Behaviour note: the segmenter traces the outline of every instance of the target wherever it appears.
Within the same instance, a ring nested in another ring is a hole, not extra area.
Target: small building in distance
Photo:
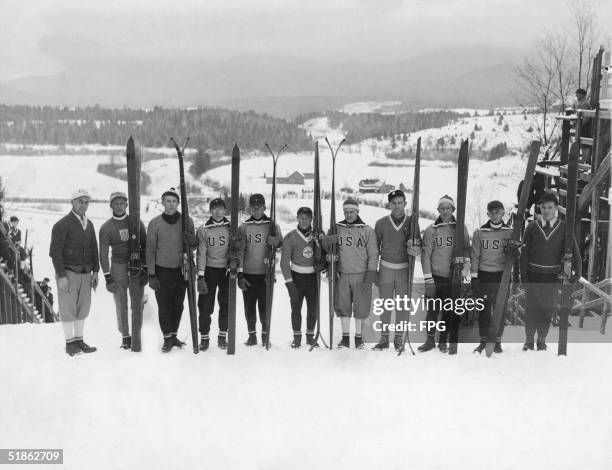
[[[359,182],[359,192],[364,193],[384,193],[389,192],[395,189],[395,186],[387,184],[379,179],[364,179]]]
[[[295,171],[289,175],[285,177],[277,177],[276,184],[288,184],[303,185],[305,184],[305,180],[310,179],[314,179],[314,173],[302,173],[298,171]],[[272,184],[272,177],[266,177],[266,184]]]

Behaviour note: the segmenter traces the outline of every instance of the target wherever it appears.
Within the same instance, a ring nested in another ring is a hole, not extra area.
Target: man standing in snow
[[[181,225],[182,214],[177,210],[180,199],[178,192],[172,187],[163,193],[161,198],[164,212],[150,221],[147,230],[146,253],[147,268],[149,275],[149,286],[154,290],[158,308],[159,321],[164,340],[161,352],[168,353],[175,346],[181,348],[185,343],[176,338],[183,310],[186,287],[182,271],[183,239]],[[190,217],[186,224],[185,241],[192,247],[197,247],[197,238],[194,231],[194,222]]]
[[[257,345],[256,329],[257,313],[256,308],[258,308],[260,321],[262,329],[262,345],[267,345],[266,332],[267,328],[266,309],[266,252],[268,244],[278,250],[282,243],[282,234],[277,223],[276,228],[276,236],[269,236],[271,220],[265,213],[266,208],[264,195],[260,194],[252,194],[249,200],[251,217],[241,224],[238,231],[239,249],[238,285],[243,292],[245,312],[249,336],[245,344],[249,346]]]
[[[137,277],[130,277],[128,273],[128,265],[130,253],[130,239],[128,214],[126,212],[128,202],[126,194],[121,192],[113,192],[110,196],[110,206],[113,212],[112,217],[103,224],[99,232],[99,242],[100,262],[106,283],[106,288],[113,296],[115,304],[118,329],[122,336],[121,348],[139,352],[141,348],[141,332],[143,308],[144,287],[148,281],[146,266]],[[146,243],[146,230],[144,224],[140,221],[141,250],[143,254]],[[128,316],[128,289],[132,314],[132,335],[130,331]],[[112,250],[111,262],[109,267],[109,246]]]
[[[456,221],[454,216],[455,206],[454,200],[449,195],[444,195],[438,202],[438,209],[439,216],[434,223],[425,230],[423,236],[421,260],[427,297],[441,300],[443,304],[446,299],[452,299],[452,285],[451,278],[456,226]],[[451,332],[451,338],[456,337],[459,327],[460,317],[451,311],[439,309],[435,306],[427,311],[427,321],[436,321],[441,314],[441,327],[438,347],[441,352],[448,352],[447,338]],[[470,261],[469,256],[470,250],[469,235],[466,227],[464,236],[465,242],[464,250],[465,256],[462,277],[470,277]],[[428,329],[426,342],[417,349],[422,352],[429,351],[435,347],[435,330]]]
[[[71,199],[72,207],[71,212],[61,219],[53,226],[50,246],[50,252],[56,276],[58,292],[59,313],[66,341],[66,353],[72,356],[80,352],[89,353],[96,352],[96,348],[88,345],[83,340],[84,323],[89,314],[91,301],[91,289],[97,289],[99,265],[97,240],[93,223],[85,216],[89,205],[90,196],[86,189],[79,189],[74,192]]]
[[[209,336],[212,314],[214,310],[215,295],[219,290],[218,297],[219,313],[218,324],[219,328],[218,339],[218,348],[227,350],[228,314],[229,288],[229,261],[230,221],[225,217],[226,211],[226,205],[224,199],[216,198],[211,201],[209,206],[211,215],[204,225],[199,228],[197,232],[198,243],[197,260],[198,277],[197,284],[198,291],[199,329],[201,336],[199,351],[206,351],[209,347]]]
[[[280,264],[291,303],[291,319],[293,331],[293,340],[291,347],[295,349],[300,348],[302,339],[302,333],[301,329],[302,319],[301,309],[305,298],[307,306],[306,333],[307,346],[313,346],[316,323],[317,281],[314,265],[314,242],[312,230],[313,211],[308,207],[300,207],[297,212],[298,226],[283,239],[281,260]]]
[[[336,315],[340,317],[343,332],[342,339],[337,348],[350,348],[350,320],[354,315],[355,321],[355,347],[362,350],[364,346],[362,334],[363,321],[368,318],[371,306],[372,286],[378,279],[377,267],[379,254],[374,229],[364,223],[359,216],[359,206],[356,200],[349,198],[343,204],[344,220],[336,223],[337,235],[327,235],[323,240],[323,247],[328,253],[333,244],[338,244],[338,278],[336,284],[336,303],[335,307]]]
[[[515,250],[511,245],[512,229],[502,220],[506,210],[500,201],[495,200],[488,203],[487,212],[489,219],[484,225],[474,231],[472,242],[471,259],[471,283],[474,296],[484,299],[484,307],[479,313],[479,326],[480,344],[473,352],[482,353],[486,346],[492,311],[500,285],[504,269],[507,250]],[[493,352],[502,353],[501,339],[504,328],[504,322],[502,318]]]
[[[420,231],[418,225],[415,233],[410,232],[412,216],[405,215],[406,200],[404,192],[400,190],[394,190],[388,194],[388,200],[391,213],[377,221],[374,229],[376,236],[377,246],[380,253],[380,260],[378,276],[379,295],[383,299],[394,299],[397,295],[402,298],[408,294],[408,256],[421,256],[420,237]],[[385,308],[381,318],[381,322],[383,329],[379,343],[374,346],[374,350],[389,349],[389,333],[388,328],[391,317],[391,312]],[[401,331],[396,327],[394,337],[394,346],[397,351],[403,344]],[[396,311],[395,326],[400,325],[405,319],[400,317],[400,312]]]
[[[551,192],[546,192],[538,202],[542,216],[540,220],[532,221],[525,230],[522,244],[520,269],[522,282],[526,292],[526,305],[525,328],[526,338],[523,351],[534,350],[534,336],[537,330],[538,337],[537,342],[537,351],[548,349],[545,340],[554,314],[559,286],[559,275],[563,268],[563,262],[565,238],[565,222],[560,220],[556,217],[558,205],[557,196]],[[572,264],[572,272],[563,273],[572,283],[581,277],[582,262],[577,244],[574,238],[574,246]]]

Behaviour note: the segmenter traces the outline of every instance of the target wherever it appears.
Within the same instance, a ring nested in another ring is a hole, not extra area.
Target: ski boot
[[[74,342],[80,350],[84,353],[92,353],[97,351],[97,348],[92,346],[87,345],[83,340],[84,339],[79,339],[75,341]]]
[[[445,353],[449,352],[449,348],[446,342],[447,341],[440,341],[438,345],[438,348],[441,353]]]
[[[432,336],[428,336],[425,343],[418,347],[417,350],[420,352],[426,352],[434,348],[435,348],[435,338]]]
[[[307,334],[306,337],[306,341],[308,346],[310,347],[319,348],[319,346],[318,342],[315,342],[313,334]]]
[[[66,342],[66,345],[65,350],[68,355],[71,356],[81,353],[81,350],[74,340],[69,342]]]
[[[482,341],[481,339],[481,341],[477,347],[475,348],[473,352],[476,353],[476,352],[481,353],[485,350],[486,346],[486,341]]]
[[[228,345],[227,342],[227,338],[226,334],[219,334],[218,337],[218,348],[221,349],[227,349]]]
[[[456,355],[458,351],[458,344],[456,343],[451,342],[450,344],[449,342],[448,354],[451,355]]]
[[[379,342],[372,348],[372,350],[379,351],[381,351],[389,348],[389,340],[388,336],[384,335],[382,335]]]
[[[165,353],[169,353],[171,350],[173,346],[173,340],[171,336],[166,336],[168,337],[164,337],[164,341],[162,347],[162,352]]]
[[[403,337],[401,335],[397,335],[397,333],[394,338],[394,347],[395,351],[400,351],[404,345]]]
[[[361,335],[355,335],[354,342],[355,340],[355,348],[359,350],[360,350],[364,349],[365,345],[363,339]],[[387,342],[387,346],[388,348],[388,344]]]
[[[302,335],[294,335],[293,340],[291,344],[291,348],[295,349],[299,349],[301,346]]]
[[[199,351],[207,351],[209,347],[209,343],[210,341],[208,337],[202,337],[200,343],[199,347]]]
[[[129,336],[125,336],[127,337],[123,337],[121,346],[119,347],[122,349],[131,349],[131,337]]]
[[[248,346],[253,346],[257,345],[257,339],[256,334],[254,331],[253,333],[249,333],[248,339],[246,340],[245,345]]]
[[[495,343],[494,349],[494,353],[502,353],[503,351],[502,347],[501,342],[499,342],[499,341]]]
[[[177,338],[176,334],[172,334],[172,345],[178,347],[178,348],[182,348],[186,343],[182,341]]]
[[[547,350],[547,346],[545,342],[543,341],[538,341],[537,344],[537,350],[540,351],[545,351]]]
[[[350,348],[350,335],[348,334],[343,334],[341,342],[337,344],[337,349],[348,348]]]
[[[534,349],[534,342],[533,340],[531,341],[526,341],[523,346],[522,349],[523,351],[527,351],[529,350],[533,351]]]

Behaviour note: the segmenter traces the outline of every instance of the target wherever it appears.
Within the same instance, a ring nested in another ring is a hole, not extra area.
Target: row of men
[[[337,272],[335,312],[342,324],[342,338],[338,348],[350,347],[350,319],[354,318],[354,347],[364,348],[362,328],[371,311],[372,284],[377,284],[381,298],[404,297],[408,292],[408,256],[421,258],[427,297],[445,299],[452,298],[451,277],[453,263],[462,262],[462,276],[471,277],[473,293],[483,298],[485,307],[479,314],[480,343],[476,351],[484,350],[494,303],[508,250],[512,250],[520,260],[521,277],[526,289],[525,350],[534,349],[536,331],[538,350],[546,349],[546,338],[554,309],[565,236],[564,222],[557,218],[558,199],[548,191],[537,201],[541,216],[525,229],[522,244],[511,241],[511,229],[503,220],[505,209],[500,201],[490,201],[487,206],[488,221],[474,232],[471,243],[466,229],[463,258],[453,260],[456,225],[454,200],[446,194],[438,202],[438,217],[421,235],[420,228],[411,234],[411,216],[406,215],[406,196],[396,189],[388,195],[390,213],[370,227],[360,218],[358,201],[347,199],[343,204],[344,219],[336,224],[336,234],[324,236],[320,241],[312,231],[312,210],[304,206],[297,211],[297,227],[284,237],[277,225],[274,237],[270,235],[271,219],[267,216],[264,195],[254,194],[249,198],[250,217],[240,225],[237,245],[238,285],[242,289],[248,333],[247,346],[257,345],[257,312],[261,329],[261,342],[266,345],[265,257],[268,245],[281,250],[280,266],[290,298],[293,335],[292,348],[299,348],[302,343],[302,305],[306,299],[306,344],[315,347],[316,307],[317,302],[315,244],[319,242],[325,253],[337,246]],[[230,235],[225,203],[221,198],[210,201],[210,218],[196,231],[192,220],[187,220],[187,232],[182,235],[179,193],[172,188],[162,194],[163,213],[151,220],[147,228],[140,224],[147,269],[135,278],[128,277],[129,237],[126,194],[117,192],[109,197],[113,215],[100,229],[98,250],[94,228],[86,216],[90,195],[83,189],[73,194],[72,211],[53,227],[50,253],[57,276],[60,317],[64,326],[67,353],[92,352],[96,349],[83,342],[83,327],[90,308],[90,289],[97,286],[99,268],[103,270],[107,290],[113,293],[123,348],[140,351],[144,285],[148,284],[155,291],[164,352],[185,344],[176,337],[183,311],[185,288],[181,267],[183,242],[187,241],[196,253],[200,351],[206,351],[210,345],[210,327],[216,296],[219,307],[217,344],[219,348],[227,348]],[[441,320],[443,327],[438,339],[438,349],[443,352],[456,353],[460,316],[453,312],[431,309],[427,313],[427,320]],[[392,311],[385,311],[381,318],[383,330],[374,350],[389,349]],[[424,352],[436,347],[433,329],[419,350]],[[498,334],[495,352],[502,353],[503,321]],[[576,278],[581,273],[578,260],[569,276]],[[396,349],[401,347],[401,333],[395,333],[393,342]],[[132,316],[132,330],[130,334],[128,314],[128,291]],[[395,324],[403,322],[400,312],[396,312]]]

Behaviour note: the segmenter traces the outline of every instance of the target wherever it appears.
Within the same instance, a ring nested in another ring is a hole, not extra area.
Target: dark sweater
[[[565,239],[565,221],[558,220],[547,235],[540,222],[536,221],[530,222],[525,231],[522,245],[520,266],[521,270],[521,275],[525,280],[528,271],[542,273],[559,273],[562,267]],[[573,269],[577,274],[581,275],[581,263],[579,250],[576,242],[574,238],[573,259]]]
[[[99,268],[98,249],[95,230],[92,222],[88,219],[85,231],[76,215],[71,211],[54,225],[52,231],[50,249],[49,254],[52,260],[57,277],[64,277],[66,268],[76,272],[98,272]]]

